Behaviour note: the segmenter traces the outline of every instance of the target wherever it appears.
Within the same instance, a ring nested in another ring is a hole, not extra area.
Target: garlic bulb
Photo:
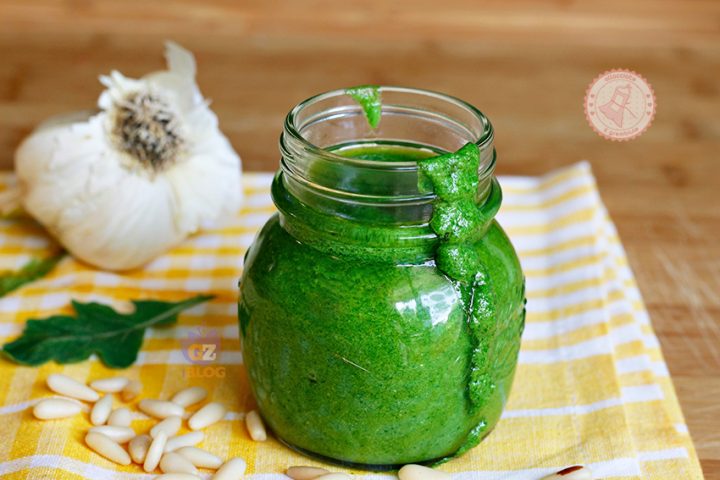
[[[240,159],[218,127],[218,120],[199,91],[195,81],[195,62],[192,54],[174,43],[165,46],[169,70],[152,73],[136,80],[115,72],[99,79],[107,88],[98,98],[99,114],[56,118],[39,126],[21,145],[16,153],[15,164],[22,191],[21,205],[36,219],[76,258],[105,269],[120,270],[138,267],[177,244],[190,234],[218,220],[222,215],[235,212],[241,200]]]

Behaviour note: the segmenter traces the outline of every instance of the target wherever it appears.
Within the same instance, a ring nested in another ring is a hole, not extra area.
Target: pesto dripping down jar
[[[501,204],[501,190],[493,175],[496,160],[491,123],[478,109],[458,99],[431,91],[394,87],[373,87],[352,96],[345,90],[329,91],[302,102],[288,113],[280,141],[281,163],[272,185],[272,197],[278,211],[265,225],[246,254],[240,287],[239,318],[245,366],[261,415],[279,440],[298,451],[333,462],[369,469],[391,469],[407,463],[433,463],[461,454],[479,443],[498,422],[512,383],[524,322],[524,278],[511,242],[494,218]],[[376,129],[368,125],[373,113],[380,116]]]

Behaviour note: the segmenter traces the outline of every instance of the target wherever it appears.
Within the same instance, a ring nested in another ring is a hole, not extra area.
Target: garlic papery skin
[[[241,160],[218,127],[218,121],[195,83],[195,62],[192,54],[173,43],[167,43],[166,55],[169,70],[148,74],[140,79],[129,79],[116,71],[100,80],[107,87],[98,100],[99,113],[53,119],[41,125],[20,145],[15,156],[15,165],[22,193],[22,206],[38,221],[75,257],[100,268],[111,270],[125,270],[139,267],[161,254],[201,228],[213,225],[223,217],[237,212],[241,199]]]

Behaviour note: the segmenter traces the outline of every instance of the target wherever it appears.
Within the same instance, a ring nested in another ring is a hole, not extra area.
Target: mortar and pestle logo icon
[[[616,124],[619,128],[623,128],[624,116],[625,112],[636,118],[638,118],[628,107],[632,94],[632,87],[629,83],[625,85],[616,87],[610,100],[606,103],[598,107],[599,111],[609,120]]]

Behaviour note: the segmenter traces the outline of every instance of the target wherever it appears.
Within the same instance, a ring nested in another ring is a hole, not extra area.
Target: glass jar
[[[298,451],[342,464],[371,469],[391,469],[407,463],[433,463],[466,451],[487,435],[498,421],[512,382],[524,321],[524,280],[515,250],[494,217],[501,203],[501,190],[493,175],[495,160],[492,125],[480,111],[458,99],[429,91],[394,87],[380,87],[383,99],[380,125],[371,130],[359,105],[342,90],[327,92],[302,102],[288,113],[280,140],[281,164],[272,186],[272,195],[279,212],[267,222],[246,254],[244,271],[240,284],[239,316],[245,365],[262,418],[280,440]],[[476,276],[483,280],[467,287],[440,271],[434,262],[440,239],[430,226],[436,195],[419,181],[418,160],[456,150],[471,141],[481,149],[476,206],[484,219],[470,247],[482,264]],[[480,319],[469,312],[480,305],[486,315]]]

